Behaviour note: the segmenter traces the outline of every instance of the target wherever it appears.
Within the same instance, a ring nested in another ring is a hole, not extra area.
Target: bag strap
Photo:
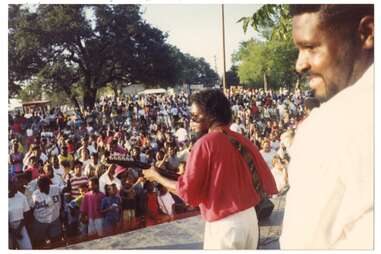
[[[253,158],[250,152],[245,146],[241,144],[238,140],[231,136],[227,134],[226,130],[222,130],[222,133],[226,135],[231,143],[239,152],[246,162],[248,166],[249,170],[252,175],[252,180],[254,187],[256,191],[260,196],[261,200],[262,199],[266,197],[264,190],[257,172]]]

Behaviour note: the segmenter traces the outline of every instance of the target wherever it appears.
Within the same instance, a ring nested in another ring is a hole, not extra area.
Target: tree
[[[263,87],[266,81],[272,89],[282,86],[289,86],[294,83],[297,77],[294,71],[294,65],[297,55],[297,51],[291,41],[283,41],[285,42],[277,41],[263,42],[252,40],[242,43],[238,51],[234,54],[233,59],[236,63],[239,63],[238,74],[241,83],[248,85],[254,85],[259,87]]]
[[[175,83],[174,75],[170,75],[175,68],[172,60],[169,56],[170,48],[165,42],[167,35],[141,19],[140,5],[39,5],[34,12],[19,5],[10,5],[9,10],[10,19],[8,32],[9,36],[9,87],[12,92],[17,92],[22,83],[35,77],[46,82],[51,88],[66,92],[71,97],[69,86],[78,85],[83,89],[83,101],[84,107],[93,107],[98,89],[103,87],[112,82],[127,84],[133,82],[152,84],[157,83]]]
[[[283,5],[265,4],[257,11],[251,16],[247,17],[243,17],[237,22],[242,22],[245,34],[249,25],[256,31],[258,32],[267,40],[290,41],[292,38],[292,28],[291,19],[289,15],[289,5]]]
[[[179,84],[197,84],[214,85],[218,80],[218,74],[211,68],[209,63],[206,62],[204,58],[196,58],[188,54],[184,54],[176,47],[172,46],[171,50],[171,54],[174,60],[177,69],[175,70],[176,76],[175,78]]]
[[[226,72],[226,76],[227,84],[229,87],[233,85],[238,85],[240,84],[240,80],[238,74],[238,66],[234,65],[232,65],[229,71]]]

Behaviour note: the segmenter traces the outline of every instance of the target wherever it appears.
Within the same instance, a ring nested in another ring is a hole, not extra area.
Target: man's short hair
[[[201,109],[204,112],[210,117],[215,118],[215,120],[222,123],[226,125],[232,121],[232,113],[230,103],[226,96],[225,96],[221,90],[215,89],[206,89],[192,95],[190,102],[198,105]]]
[[[307,13],[312,13],[319,12],[320,18],[321,23],[329,27],[336,28],[336,25],[341,25],[345,24],[349,25],[354,24],[358,24],[362,17],[369,15],[374,16],[374,5],[372,4],[315,4],[298,4],[294,5],[290,5],[289,8],[291,17]]]
[[[94,184],[99,185],[99,181],[98,177],[94,176],[93,176],[89,178],[89,181],[93,183]]]
[[[37,181],[37,186],[41,189],[48,187],[51,183],[50,179],[47,176],[43,175],[45,176],[40,176]]]
[[[81,166],[81,168],[83,164],[80,160],[76,159],[78,160],[75,160],[73,164],[75,168],[76,165],[77,166]]]

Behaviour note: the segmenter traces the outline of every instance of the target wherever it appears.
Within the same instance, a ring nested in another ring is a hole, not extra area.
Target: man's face
[[[351,42],[343,38],[341,31],[333,31],[324,27],[320,22],[319,13],[307,13],[298,15],[293,18],[293,36],[294,42],[299,51],[296,67],[297,72],[308,74],[309,85],[315,96],[322,102],[326,101],[353,82],[352,79],[355,55]]]
[[[97,190],[98,192],[98,184],[94,183],[96,182],[90,181],[88,182],[89,188],[89,189],[96,192]]]
[[[174,147],[170,147],[169,150],[169,152],[170,156],[174,156],[176,153],[176,151]]]
[[[94,155],[92,155],[91,158],[93,163],[96,164],[98,163],[98,157]]]
[[[80,176],[82,172],[82,168],[81,165],[77,164],[79,165],[75,165],[74,168],[74,172],[76,176]]]
[[[271,149],[270,143],[269,142],[265,142],[264,144],[264,148],[263,149],[267,152],[269,152]]]

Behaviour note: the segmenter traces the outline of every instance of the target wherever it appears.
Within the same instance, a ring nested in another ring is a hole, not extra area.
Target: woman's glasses
[[[202,123],[200,122],[204,121],[204,117],[200,116],[202,117],[199,116],[201,115],[191,114],[191,116],[190,120],[195,123]]]

